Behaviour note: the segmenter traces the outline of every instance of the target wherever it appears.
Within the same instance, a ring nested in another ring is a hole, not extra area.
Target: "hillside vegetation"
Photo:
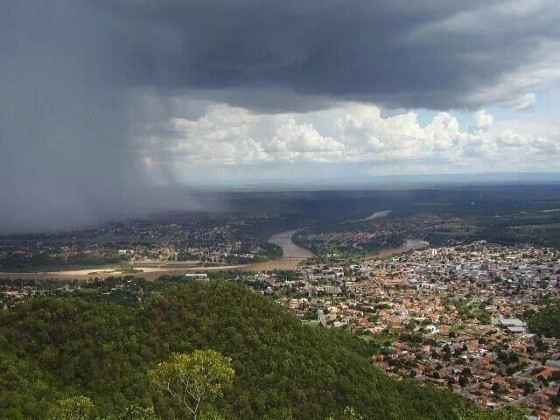
[[[531,316],[528,323],[531,332],[548,337],[560,338],[560,301],[556,300],[537,313]]]
[[[0,313],[0,418],[41,418],[61,399],[82,395],[93,400],[101,418],[117,416],[129,406],[154,407],[157,415],[164,419],[183,418],[179,406],[149,382],[147,372],[174,352],[183,353],[201,349],[213,349],[231,359],[235,372],[233,383],[211,409],[227,419],[312,419],[340,418],[348,406],[367,419],[426,419],[491,418],[457,395],[391,379],[370,364],[368,344],[346,333],[302,324],[298,319],[267,299],[232,283],[215,281],[176,287],[168,287],[140,303],[128,306],[81,297],[31,299]]]

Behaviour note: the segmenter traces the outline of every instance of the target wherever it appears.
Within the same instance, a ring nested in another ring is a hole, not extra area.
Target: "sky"
[[[165,208],[157,192],[167,188],[283,182],[350,181],[364,182],[373,177],[445,174],[560,172],[560,24],[560,3],[555,0],[320,0],[51,0],[4,0],[0,8],[0,233],[25,230],[56,229],[138,214]],[[175,198],[173,206],[195,208],[203,206],[190,197]]]

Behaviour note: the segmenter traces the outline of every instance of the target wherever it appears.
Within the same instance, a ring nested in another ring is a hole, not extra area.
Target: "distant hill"
[[[224,282],[210,282],[168,288],[140,304],[128,306],[79,298],[50,298],[29,300],[0,313],[0,418],[42,418],[55,401],[70,396],[83,395],[92,399],[104,417],[117,414],[132,403],[146,406],[153,405],[158,415],[166,419],[180,418],[178,408],[161,393],[150,386],[145,372],[173,353],[212,348],[232,358],[236,374],[233,386],[214,408],[227,419],[325,419],[330,416],[339,419],[346,407],[352,407],[366,419],[441,419],[468,418],[473,413],[490,419],[491,414],[484,414],[461,397],[450,393],[420,386],[412,382],[398,382],[389,378],[368,362],[368,344],[346,333],[305,325],[278,305],[235,284]]]

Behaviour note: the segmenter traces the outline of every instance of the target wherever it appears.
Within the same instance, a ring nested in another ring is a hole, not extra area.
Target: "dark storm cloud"
[[[521,93],[519,88],[497,93],[485,99],[473,99],[472,94],[486,87],[493,88],[506,75],[542,57],[534,56],[543,39],[557,39],[559,34],[557,20],[560,16],[559,9],[552,1],[423,1],[354,0],[220,1],[181,1],[91,0],[93,4],[112,14],[126,29],[128,40],[120,40],[125,44],[130,76],[138,83],[174,90],[182,88],[221,89],[225,88],[292,89],[301,94],[326,95],[337,98],[369,100],[394,107],[471,108],[511,99]],[[446,26],[440,23],[462,16],[468,17]],[[476,26],[477,20],[483,24],[486,17],[490,17],[483,31]],[[234,96],[228,100],[234,103],[240,99]]]
[[[161,207],[161,193],[157,201],[148,191],[143,174],[139,169],[129,135],[130,96],[122,81],[126,67],[117,52],[120,28],[99,10],[73,1],[16,0],[2,3],[0,17],[0,204],[0,233],[59,229],[92,224],[107,220],[138,215]],[[186,205],[184,197],[175,196],[178,207]]]
[[[137,120],[144,117],[156,126],[182,107],[166,104],[167,99],[189,95],[201,101],[220,101],[266,112],[314,110],[344,99],[359,99],[396,107],[428,107],[432,108],[471,107],[512,100],[529,91],[524,83],[502,86],[504,77],[542,60],[542,46],[558,39],[559,6],[551,0],[529,0],[512,3],[512,10],[498,8],[502,1],[429,0],[424,2],[397,0],[196,0],[4,0],[0,8],[0,233],[36,229],[56,229],[160,209],[165,200],[146,194],[147,184],[133,137]],[[143,102],[145,95],[162,104],[156,113]],[[190,203],[188,199],[168,205],[176,208]],[[201,110],[186,110],[195,117]]]
[[[120,140],[126,135],[126,103],[121,89],[112,89],[109,70],[100,60],[109,61],[111,39],[98,30],[104,23],[99,14],[83,7],[73,7],[70,2],[43,2],[34,0],[23,2],[10,1],[2,3],[0,47],[2,62],[0,67],[0,190],[2,195],[0,206],[0,232],[41,229],[95,222],[104,215],[98,213],[104,196],[118,197],[123,186],[125,169],[128,161],[126,143]]]

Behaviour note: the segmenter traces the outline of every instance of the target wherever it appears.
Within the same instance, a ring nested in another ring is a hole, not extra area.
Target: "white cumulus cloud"
[[[242,108],[219,104],[208,104],[199,117],[174,117],[164,126],[150,127],[139,139],[139,149],[146,164],[152,172],[159,165],[178,171],[191,171],[195,168],[222,165],[230,166],[273,165],[338,164],[373,164],[390,174],[394,168],[403,168],[410,173],[432,171],[432,172],[514,170],[520,167],[532,170],[559,170],[559,165],[556,158],[560,153],[559,136],[526,133],[497,125],[494,116],[483,109],[472,114],[472,125],[463,129],[456,116],[449,112],[439,112],[428,123],[420,124],[419,112],[406,112],[386,117],[378,106],[346,101],[329,109],[303,113],[257,114]]]

